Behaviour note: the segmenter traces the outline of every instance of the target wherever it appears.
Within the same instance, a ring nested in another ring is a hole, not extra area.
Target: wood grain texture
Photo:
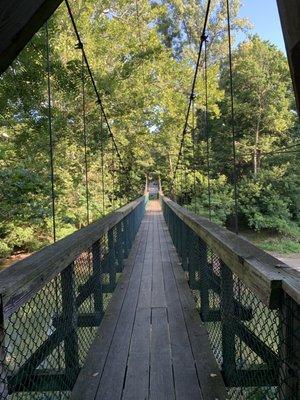
[[[226,398],[226,390],[217,364],[212,353],[210,346],[209,337],[204,325],[200,319],[199,313],[197,312],[194,299],[181,266],[180,262],[168,230],[164,229],[163,231],[168,252],[163,258],[165,263],[173,265],[171,269],[179,295],[180,302],[183,315],[196,370],[201,391],[202,398],[206,400],[213,400],[217,399],[221,400]],[[169,269],[164,268],[165,275]],[[172,280],[171,275],[168,279]]]
[[[94,399],[96,395],[99,384],[115,330],[117,325],[124,300],[127,293],[131,276],[135,262],[141,243],[143,229],[145,229],[145,225],[142,221],[142,223],[120,279],[119,279],[113,296],[106,311],[93,344],[86,358],[87,361],[78,378],[72,392],[71,399],[72,400]]]
[[[114,226],[119,222],[134,209],[144,201],[144,196],[143,196],[105,217],[47,247],[3,270],[0,274],[0,294],[2,294],[5,319],[30,299],[46,284],[66,268],[84,251],[88,249]]]
[[[300,302],[300,272],[292,268],[258,248],[254,245],[224,228],[219,226],[205,218],[197,215],[187,210],[165,197],[161,200],[174,211],[179,218],[185,222],[215,253],[242,281],[245,285],[255,293],[265,305],[273,309],[279,308],[280,295],[283,285],[289,292],[289,294],[295,301]]]
[[[192,296],[185,278],[161,212],[157,206],[158,202],[152,202],[149,207],[128,260],[129,264],[123,272],[127,274],[126,293],[120,292],[118,283],[112,301],[115,313],[105,316],[90,352],[85,366],[79,377],[72,393],[71,400],[98,400],[102,399],[119,400],[184,400],[225,399],[224,386],[208,344],[208,337],[197,313],[193,300],[181,299],[181,296],[188,297],[186,291]],[[105,322],[106,318],[110,318],[109,323]],[[132,271],[129,277],[128,268]],[[123,296],[121,302],[119,296]],[[136,255],[132,256],[134,250]]]

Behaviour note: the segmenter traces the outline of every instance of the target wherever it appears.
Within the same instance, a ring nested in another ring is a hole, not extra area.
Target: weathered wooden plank
[[[198,400],[202,399],[202,396],[194,360],[182,310],[178,291],[172,270],[172,266],[170,261],[163,263],[164,282],[168,315],[168,320],[170,333],[171,349],[173,364],[174,378],[176,397],[178,400],[183,399]],[[163,224],[161,220],[159,232],[160,236],[161,253],[166,257],[168,256],[168,249],[162,228]]]
[[[96,400],[113,400],[120,399],[122,394],[125,375],[131,338],[139,293],[141,277],[143,269],[142,267],[147,240],[147,235],[143,234],[140,245],[135,259],[133,271],[130,280],[125,298],[122,307],[113,337],[102,374],[95,399]]]
[[[14,0],[6,1],[2,0],[0,3],[0,74],[8,68],[8,67],[33,36],[54,12],[62,2],[62,0]]]
[[[166,307],[166,303],[164,285],[163,278],[162,265],[162,261],[160,247],[159,239],[158,218],[155,213],[152,218],[153,218],[154,228],[154,234],[152,239],[153,241],[153,267],[152,288],[152,292],[151,307]]]
[[[153,252],[153,244],[154,224],[150,222],[149,213],[145,218],[146,222],[149,226],[147,241],[143,263],[143,268],[140,286],[138,302],[130,346],[125,383],[122,398],[124,400],[139,400],[148,398],[149,384],[150,356],[150,336],[151,304],[152,274]]]
[[[144,196],[125,206],[113,213],[101,219],[57,242],[14,264],[0,273],[0,294],[2,294],[5,317],[6,319],[21,306],[29,300],[47,283],[74,261],[81,253],[89,248],[104,234],[144,201]]]
[[[147,399],[148,397],[149,381],[150,357],[150,330],[151,308],[147,307],[144,308],[138,307],[136,313],[133,331],[130,347],[128,361],[125,384],[122,399],[125,400],[134,400]]]
[[[166,308],[152,308],[152,313],[151,317],[152,325],[151,337],[150,374],[150,396],[151,400],[157,400],[166,399],[170,400],[175,399],[175,393],[173,377],[171,354],[170,341]]]
[[[192,352],[194,358],[203,399],[208,400],[215,400],[216,398],[220,400],[225,399],[227,394],[218,366],[213,356],[211,349],[207,332],[197,312],[192,293],[189,288],[179,260],[169,234],[166,230],[164,230],[165,238],[168,247],[169,255],[169,263],[170,261],[180,299],[181,305],[186,327],[188,334]]]
[[[278,308],[279,304],[281,291],[284,284],[289,287],[291,297],[293,297],[295,301],[299,301],[300,293],[300,273],[255,246],[246,240],[204,218],[197,215],[181,207],[166,197],[161,200],[174,211],[177,216],[181,219],[205,241],[205,242],[242,281],[250,289],[259,297],[262,302],[271,308]]]
[[[136,240],[133,246],[120,279],[117,284],[114,294],[103,318],[99,330],[88,354],[86,359],[88,360],[81,372],[72,391],[71,400],[95,399],[95,397],[103,369],[117,324],[124,299],[127,292],[131,275],[133,270],[134,262],[138,252],[142,237],[142,233],[145,228],[144,222],[142,222],[140,229],[137,235]]]

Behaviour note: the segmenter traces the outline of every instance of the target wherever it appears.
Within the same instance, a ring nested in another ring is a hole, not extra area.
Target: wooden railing
[[[221,368],[226,385],[230,388],[231,398],[263,398],[263,392],[266,398],[299,399],[300,385],[300,272],[292,268],[258,248],[246,240],[198,215],[189,211],[162,195],[161,199],[165,218],[191,288],[194,292],[199,303],[201,316],[209,331],[213,350]]]
[[[41,393],[50,391],[53,399],[60,398],[58,394],[72,389],[90,345],[96,333],[96,328],[100,323],[104,312],[119,275],[122,271],[124,261],[127,257],[144,212],[147,194],[107,216],[13,265],[0,273],[0,297],[1,301],[0,318],[0,399],[6,399],[10,393],[36,391]]]

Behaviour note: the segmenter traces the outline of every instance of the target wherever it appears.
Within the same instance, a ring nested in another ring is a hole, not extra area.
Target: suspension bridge
[[[299,273],[232,232],[176,204],[173,189],[166,197],[161,182],[146,182],[143,195],[100,219],[89,224],[88,174],[86,172],[87,226],[41,250],[1,272],[0,277],[0,399],[144,400],[187,399],[265,399],[300,400],[300,277]],[[0,71],[5,71],[30,39],[59,6],[62,0],[29,0],[0,4]],[[297,0],[284,1],[278,0],[297,100],[300,92],[299,85],[300,8]],[[82,55],[82,64],[86,69],[100,110],[102,123],[106,124],[122,173],[127,173],[90,66],[89,61],[70,6],[66,0],[67,8],[78,42],[77,47]],[[48,29],[47,34],[47,70],[53,225],[53,235],[55,240],[55,195],[51,103],[51,76]],[[174,176],[175,180],[183,149],[190,114],[193,108],[194,90],[202,49],[206,47],[206,27],[210,1],[201,37],[199,54]],[[230,38],[230,16],[228,0],[228,33]]]

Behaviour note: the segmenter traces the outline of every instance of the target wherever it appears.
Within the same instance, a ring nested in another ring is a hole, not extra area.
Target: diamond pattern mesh
[[[123,269],[123,261],[127,257],[143,215],[145,204],[142,200],[138,206],[90,247],[76,258],[73,263],[66,268],[53,279],[47,283],[24,304],[0,323],[0,399],[29,399],[68,399],[78,374],[85,361],[87,354],[94,339],[104,313]],[[6,311],[4,307],[4,316]]]
[[[188,281],[195,298],[200,315],[208,331],[212,350],[223,376],[224,382],[228,389],[228,399],[262,400],[269,399],[295,400],[300,399],[300,316],[299,305],[284,292],[282,296],[282,305],[280,309],[271,310],[251,291],[192,229],[183,222],[167,204],[163,201],[163,212]]]

